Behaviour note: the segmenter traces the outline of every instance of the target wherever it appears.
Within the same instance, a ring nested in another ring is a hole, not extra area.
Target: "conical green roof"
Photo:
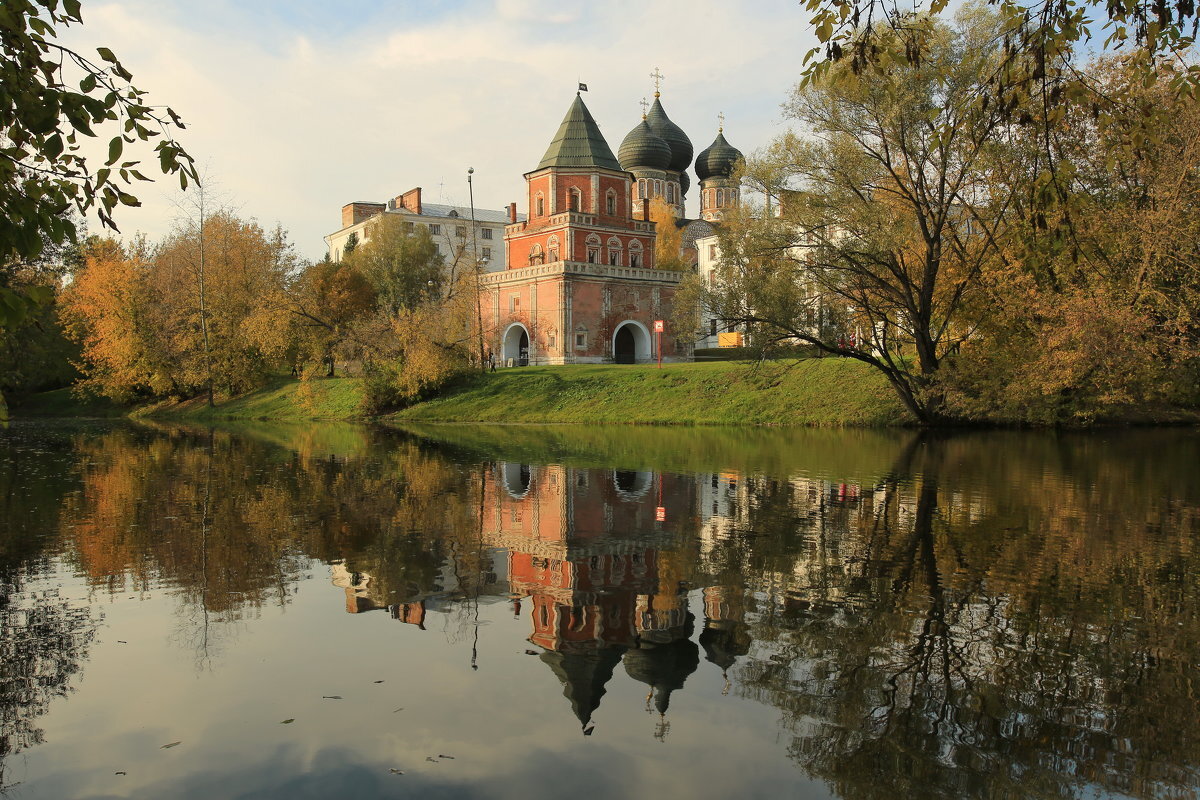
[[[616,665],[620,662],[624,648],[612,647],[599,649],[589,653],[564,653],[556,651],[546,651],[541,654],[541,660],[549,665],[564,687],[563,695],[570,701],[572,710],[585,728],[606,692],[605,686],[612,677]]]
[[[538,170],[550,167],[597,167],[621,171],[620,166],[579,94],[577,94],[549,147],[538,166]]]

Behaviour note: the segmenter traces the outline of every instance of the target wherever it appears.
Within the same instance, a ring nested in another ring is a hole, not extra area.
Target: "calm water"
[[[0,788],[13,798],[597,798],[1194,797],[1200,785],[1200,434],[1178,430],[1074,435],[995,433],[944,438],[902,432],[443,427],[407,432],[337,426],[226,429],[16,424],[0,434]]]

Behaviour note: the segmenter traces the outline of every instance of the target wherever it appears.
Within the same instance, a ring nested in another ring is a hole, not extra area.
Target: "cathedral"
[[[738,185],[731,175],[742,154],[725,140],[722,127],[712,144],[694,159],[700,194],[700,219],[685,219],[685,199],[691,183],[688,170],[693,161],[693,145],[683,130],[669,119],[656,90],[653,103],[622,142],[615,156],[578,92],[537,167],[526,174],[528,214],[520,220],[513,203],[504,235],[504,269],[480,276],[480,314],[489,333],[490,349],[503,365],[676,361],[690,360],[697,332],[672,330],[672,306],[678,286],[688,272],[657,268],[655,261],[656,223],[650,220],[650,201],[658,197],[674,209],[682,235],[682,263],[695,269],[698,242],[713,234],[712,224],[739,202]]]

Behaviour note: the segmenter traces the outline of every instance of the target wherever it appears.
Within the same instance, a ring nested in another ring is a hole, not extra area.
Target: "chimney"
[[[508,211],[509,221],[511,225],[517,222],[517,205],[514,201],[508,205]]]
[[[385,203],[352,202],[342,207],[342,227],[346,228],[372,217],[385,210]]]
[[[422,191],[421,187],[417,187],[402,194],[399,199],[398,205],[416,214],[422,214]]]

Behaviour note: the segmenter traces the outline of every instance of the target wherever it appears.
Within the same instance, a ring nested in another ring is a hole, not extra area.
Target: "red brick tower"
[[[556,364],[580,362],[648,362],[657,359],[652,323],[667,316],[681,273],[654,269],[655,223],[635,218],[632,204],[633,175],[623,170],[578,93],[537,168],[526,174],[529,208],[528,220],[517,223],[514,209],[505,236],[507,270],[481,276],[481,308],[493,350],[504,364]],[[686,358],[691,352],[668,332],[662,337],[663,360]]]

